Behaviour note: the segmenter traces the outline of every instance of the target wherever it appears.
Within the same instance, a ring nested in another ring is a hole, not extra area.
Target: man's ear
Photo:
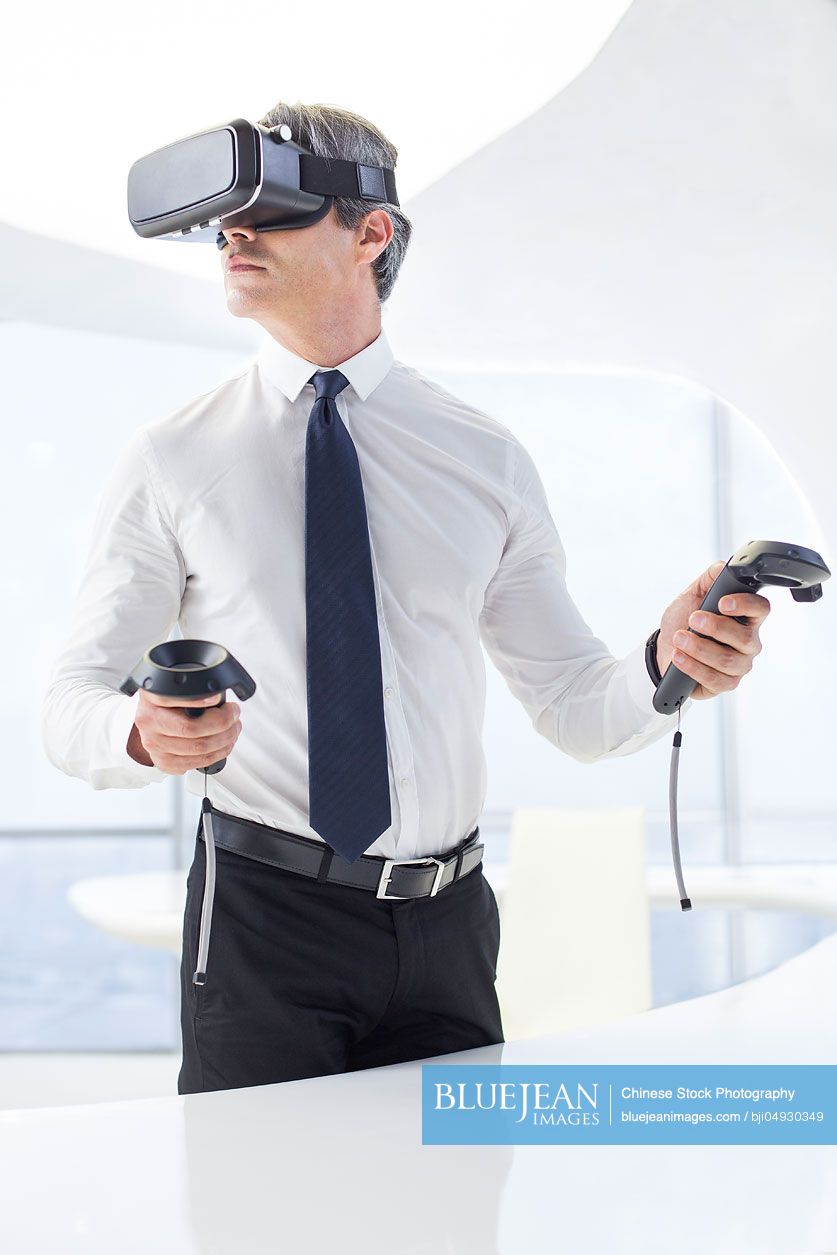
[[[360,231],[359,244],[366,246],[373,244],[378,246],[370,260],[374,260],[388,245],[394,233],[393,223],[388,213],[382,209],[375,209],[368,214],[366,218],[360,225]]]

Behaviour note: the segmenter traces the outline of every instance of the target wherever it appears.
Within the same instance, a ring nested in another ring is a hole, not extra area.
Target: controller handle
[[[711,586],[699,608],[718,615],[720,600],[727,595],[742,592],[754,592],[771,585],[789,588],[796,602],[814,602],[822,596],[822,583],[831,573],[822,558],[816,551],[784,542],[768,541],[749,541],[732,555]],[[653,706],[660,713],[673,714],[697,687],[698,681],[670,663],[654,693]],[[714,639],[688,626],[689,632],[706,639]],[[729,616],[744,624],[748,622],[747,616]]]

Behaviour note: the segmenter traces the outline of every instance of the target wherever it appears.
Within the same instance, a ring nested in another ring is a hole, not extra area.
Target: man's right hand
[[[221,704],[221,694],[192,700],[155,694],[141,688],[135,719],[126,747],[129,754],[135,761],[147,766],[155,766],[166,773],[182,775],[190,770],[207,766],[229,755],[241,731],[240,706],[234,702]],[[206,713],[199,718],[189,717],[182,708],[186,706],[204,708]]]

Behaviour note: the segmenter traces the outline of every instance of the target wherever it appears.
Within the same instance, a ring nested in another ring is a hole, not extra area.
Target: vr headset
[[[293,140],[291,129],[285,124],[270,128],[240,118],[227,124],[214,127],[166,145],[135,161],[129,170],[127,193],[129,220],[140,237],[216,243],[221,250],[227,242],[219,228],[246,225],[261,231],[312,226],[329,212],[335,195],[398,205],[394,170],[347,160],[315,156]]]

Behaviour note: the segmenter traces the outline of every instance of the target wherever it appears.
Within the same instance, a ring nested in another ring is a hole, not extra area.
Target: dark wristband
[[[656,649],[657,641],[660,631],[659,626],[649,637],[646,643],[645,654],[645,660],[647,669],[650,677],[655,687],[658,687],[662,679],[658,666],[656,656]]]

